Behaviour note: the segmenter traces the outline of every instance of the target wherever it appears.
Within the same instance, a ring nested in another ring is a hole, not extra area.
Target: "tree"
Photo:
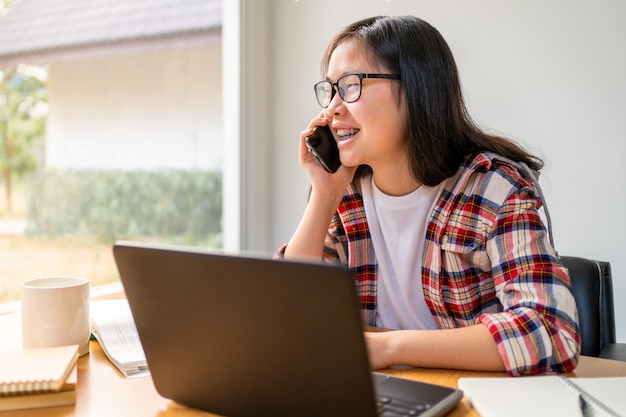
[[[6,14],[6,13],[12,5],[12,4],[16,2],[16,0],[0,0],[0,17]]]
[[[36,162],[33,152],[35,148],[43,138],[45,127],[46,93],[45,85],[41,75],[46,73],[39,70],[40,75],[33,71],[34,67],[19,66],[14,68],[0,69],[0,171],[5,184],[7,210],[12,212],[12,182],[14,174],[21,174],[34,170]],[[0,18],[7,13],[16,0],[0,0]]]
[[[14,68],[0,70],[0,172],[4,181],[6,197],[6,208],[10,213],[13,209],[12,202],[12,186],[14,176],[23,174],[33,171],[36,167],[35,149],[43,142],[45,127],[45,117],[47,112],[45,80],[45,69],[20,65]]]

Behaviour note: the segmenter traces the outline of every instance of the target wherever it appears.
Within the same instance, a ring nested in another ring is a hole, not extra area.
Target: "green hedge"
[[[151,238],[189,244],[197,244],[214,247],[221,247],[221,230],[222,192],[221,175],[217,172],[177,170],[155,171],[109,171],[81,170],[65,171],[47,170],[36,174],[33,178],[28,214],[27,234],[31,236],[68,237],[92,237],[101,242],[111,243],[118,239]]]

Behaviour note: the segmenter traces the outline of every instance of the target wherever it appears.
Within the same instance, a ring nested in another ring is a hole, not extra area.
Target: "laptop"
[[[382,405],[397,411],[399,406],[411,406],[412,410],[400,415],[443,416],[453,409],[463,396],[461,390],[389,376],[370,371],[353,275],[348,269],[337,265],[277,260],[257,256],[216,253],[195,249],[119,241],[113,248],[114,255],[156,389],[164,397],[190,407],[230,417],[259,416],[391,416]]]

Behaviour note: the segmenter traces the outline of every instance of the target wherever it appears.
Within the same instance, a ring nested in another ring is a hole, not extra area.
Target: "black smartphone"
[[[336,172],[341,165],[337,144],[329,127],[327,126],[318,126],[313,133],[313,134],[305,139],[305,143],[309,149],[314,155],[323,167],[330,173]]]

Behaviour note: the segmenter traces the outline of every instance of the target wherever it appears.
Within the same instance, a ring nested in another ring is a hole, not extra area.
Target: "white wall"
[[[61,168],[141,169],[172,168],[220,169],[222,164],[222,110],[221,43],[219,38],[212,43],[192,48],[153,49],[146,52],[92,57],[55,62],[50,65],[48,82],[49,108],[46,147],[46,165]]]
[[[362,17],[380,14],[413,14],[425,19],[439,29],[450,45],[460,69],[466,100],[473,116],[483,125],[514,138],[544,157],[547,163],[541,180],[554,222],[556,246],[560,253],[610,261],[613,269],[618,341],[626,343],[626,221],[621,209],[626,205],[626,179],[622,167],[626,146],[626,49],[623,45],[626,34],[626,4],[620,0],[577,1],[567,0],[471,0],[357,0],[349,1],[309,0],[239,0],[248,19],[262,4],[269,12],[259,15],[271,28],[269,45],[247,34],[246,49],[255,51],[253,56],[266,55],[269,77],[252,75],[260,69],[245,66],[246,58],[253,53],[242,52],[243,90],[261,86],[269,91],[265,106],[258,111],[272,123],[261,137],[242,136],[242,148],[251,140],[271,150],[269,164],[246,160],[247,170],[269,180],[262,187],[264,197],[242,207],[243,215],[253,219],[257,210],[260,214],[243,232],[254,236],[258,223],[269,229],[270,236],[246,240],[242,248],[269,252],[288,239],[296,226],[305,204],[308,184],[298,165],[297,156],[298,134],[318,112],[311,86],[318,80],[321,54],[330,37],[347,24]],[[258,113],[254,118],[242,117],[242,128],[249,131],[259,124]]]

